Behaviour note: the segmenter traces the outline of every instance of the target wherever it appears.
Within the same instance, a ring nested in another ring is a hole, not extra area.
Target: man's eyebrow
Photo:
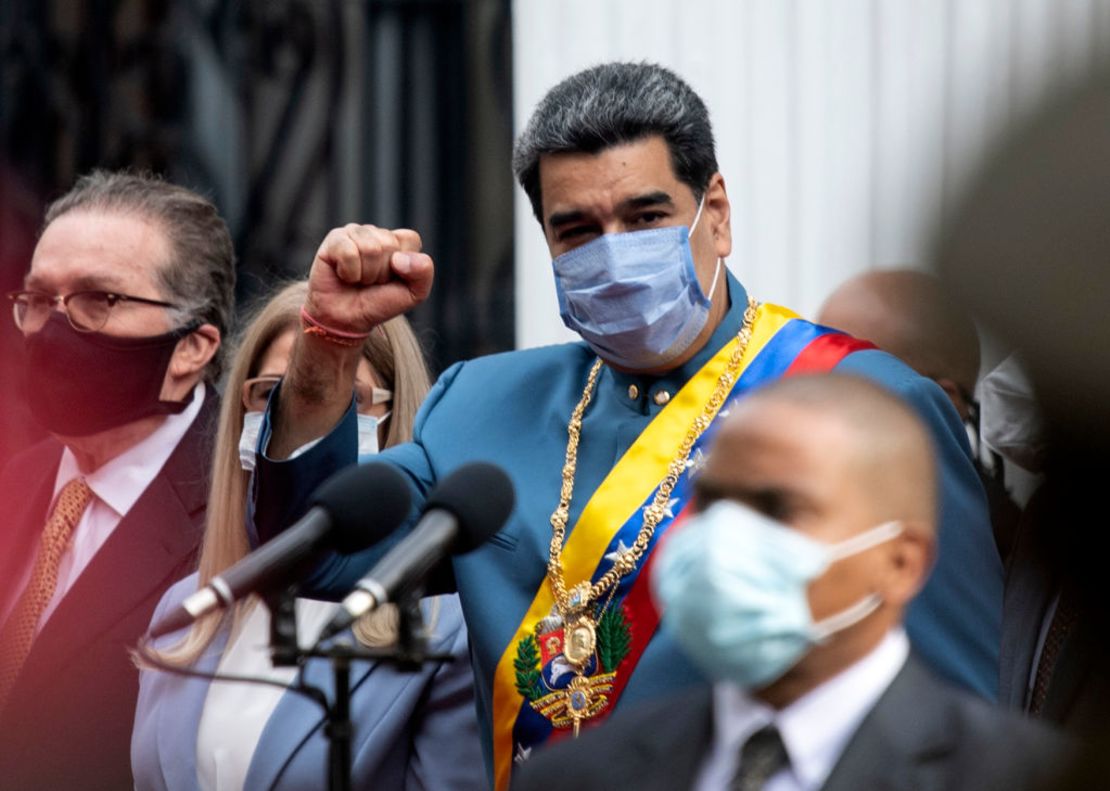
[[[563,212],[557,212],[551,215],[548,220],[548,225],[553,228],[575,222],[579,222],[585,218],[585,214],[579,210],[571,210]]]
[[[629,198],[619,204],[618,209],[624,211],[632,210],[656,206],[665,205],[674,208],[674,203],[673,199],[669,194],[661,190]]]
[[[618,212],[626,212],[649,207],[660,206],[674,207],[674,200],[666,191],[659,190],[628,198],[617,205]],[[586,214],[580,210],[570,210],[566,211],[553,213],[548,219],[549,227],[554,228],[576,222],[580,222],[586,219]]]
[[[82,291],[105,291],[112,292],[118,290],[121,285],[121,281],[108,272],[99,274],[80,275],[71,282],[68,294]],[[29,274],[24,281],[24,288],[45,292],[51,290],[33,274]]]

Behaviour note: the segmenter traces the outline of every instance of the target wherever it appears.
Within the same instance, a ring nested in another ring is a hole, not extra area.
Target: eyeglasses
[[[244,408],[248,411],[256,412],[265,411],[271,393],[280,380],[281,376],[271,375],[265,375],[248,379],[243,383],[241,397]],[[374,405],[389,403],[392,399],[392,390],[356,383],[355,388],[356,410],[360,412],[364,412]]]
[[[79,332],[96,332],[104,327],[113,308],[120,302],[127,302],[171,308],[177,308],[174,304],[157,300],[103,291],[81,291],[62,296],[55,296],[35,291],[13,291],[6,295],[13,303],[13,318],[18,329],[27,333],[37,332],[44,326],[55,307],[60,303],[71,326]]]

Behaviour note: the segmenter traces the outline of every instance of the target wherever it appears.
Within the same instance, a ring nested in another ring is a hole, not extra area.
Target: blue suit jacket
[[[467,635],[457,597],[443,596],[430,650],[452,654],[456,661],[427,663],[416,673],[404,673],[383,662],[354,662],[351,669],[352,771],[353,788],[394,789],[480,789],[488,784],[482,768],[473,700],[472,675],[466,652]],[[196,761],[198,727],[209,687],[209,681],[147,670],[142,671],[130,756],[137,790],[187,791],[198,788]],[[327,783],[328,743],[323,731],[323,712],[318,705],[297,693],[284,693],[261,734],[244,784],[247,790],[325,788]],[[308,661],[304,680],[335,700],[331,665],[322,659]],[[197,588],[196,574],[170,588],[154,615],[155,622]],[[229,634],[222,630],[191,669],[207,673],[215,673]],[[158,641],[160,647],[174,644],[184,632],[177,632]]]
[[[484,748],[489,759],[491,684],[497,662],[544,578],[551,532],[549,518],[558,501],[569,417],[581,394],[595,354],[584,344],[574,343],[489,356],[454,365],[441,376],[418,415],[413,442],[389,449],[376,458],[393,462],[410,480],[418,505],[438,479],[471,460],[491,461],[505,468],[516,487],[517,505],[507,525],[481,548],[453,560],[454,575],[470,633]],[[983,490],[971,462],[964,427],[942,390],[888,354],[870,350],[851,353],[836,368],[871,378],[907,400],[931,429],[940,460],[941,516],[939,557],[932,577],[907,614],[907,632],[919,653],[942,675],[990,699],[996,694],[1003,571],[993,539]],[[732,275],[728,278],[731,309],[704,348],[686,365],[659,377],[623,374],[603,366],[592,403],[585,415],[569,525],[574,526],[583,507],[606,474],[660,410],[654,395],[662,389],[673,395],[707,360],[739,331],[748,295]],[[356,425],[353,408],[321,442],[296,459],[276,463],[260,453],[254,483],[254,519],[263,541],[304,511],[306,495],[338,467],[356,462]],[[629,705],[702,681],[668,634],[658,632],[647,647],[617,706]],[[342,596],[383,551],[377,547],[359,555],[336,557],[319,568],[311,583],[322,595]],[[259,447],[268,442],[269,421],[264,424]]]

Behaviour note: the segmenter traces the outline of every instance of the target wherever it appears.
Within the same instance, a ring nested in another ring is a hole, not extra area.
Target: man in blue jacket
[[[1002,572],[961,422],[940,388],[867,343],[800,319],[784,308],[756,302],[723,264],[731,249],[730,208],[704,103],[680,78],[658,65],[612,63],[588,69],[561,82],[543,99],[515,146],[514,167],[549,244],[562,319],[584,342],[506,353],[458,364],[444,372],[421,411],[413,442],[381,454],[405,473],[420,503],[440,477],[469,461],[488,460],[506,468],[517,490],[518,506],[505,528],[485,545],[452,563],[467,621],[487,757],[496,788],[507,789],[513,766],[526,760],[534,747],[602,721],[615,708],[699,682],[698,673],[658,625],[645,582],[656,543],[687,506],[691,478],[700,468],[717,418],[751,387],[785,375],[832,369],[868,376],[907,400],[931,429],[940,463],[941,508],[940,553],[935,573],[907,617],[908,634],[922,656],[941,674],[989,698],[995,695]],[[434,267],[414,231],[350,225],[329,232],[312,263],[301,335],[264,427],[255,488],[255,522],[261,541],[287,526],[314,487],[336,469],[357,460],[352,388],[359,343],[376,325],[421,303],[430,291]],[[310,583],[319,590],[342,596],[382,552],[378,550],[324,563]],[[322,436],[323,440],[288,461],[291,453]]]

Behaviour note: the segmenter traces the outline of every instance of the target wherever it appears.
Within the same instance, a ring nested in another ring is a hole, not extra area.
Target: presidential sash
[[[694,444],[642,561],[598,603],[596,637],[582,678],[576,675],[564,655],[580,647],[564,643],[564,629],[546,576],[497,665],[494,678],[492,721],[495,788],[507,790],[513,765],[526,759],[534,746],[565,736],[583,713],[596,723],[612,710],[658,626],[659,614],[651,601],[648,583],[655,545],[670,528],[684,520],[691,493],[691,479],[705,464],[705,451],[718,423],[716,419]],[[652,502],[657,489],[694,419],[705,410],[710,397],[740,341],[734,337],[687,382],[628,449],[587,502],[562,551],[565,579],[597,581],[634,542],[643,524],[643,509]],[[759,306],[733,389],[715,417],[726,416],[734,400],[754,386],[789,374],[830,370],[850,352],[874,346],[833,330],[806,322],[787,309],[773,305]]]

